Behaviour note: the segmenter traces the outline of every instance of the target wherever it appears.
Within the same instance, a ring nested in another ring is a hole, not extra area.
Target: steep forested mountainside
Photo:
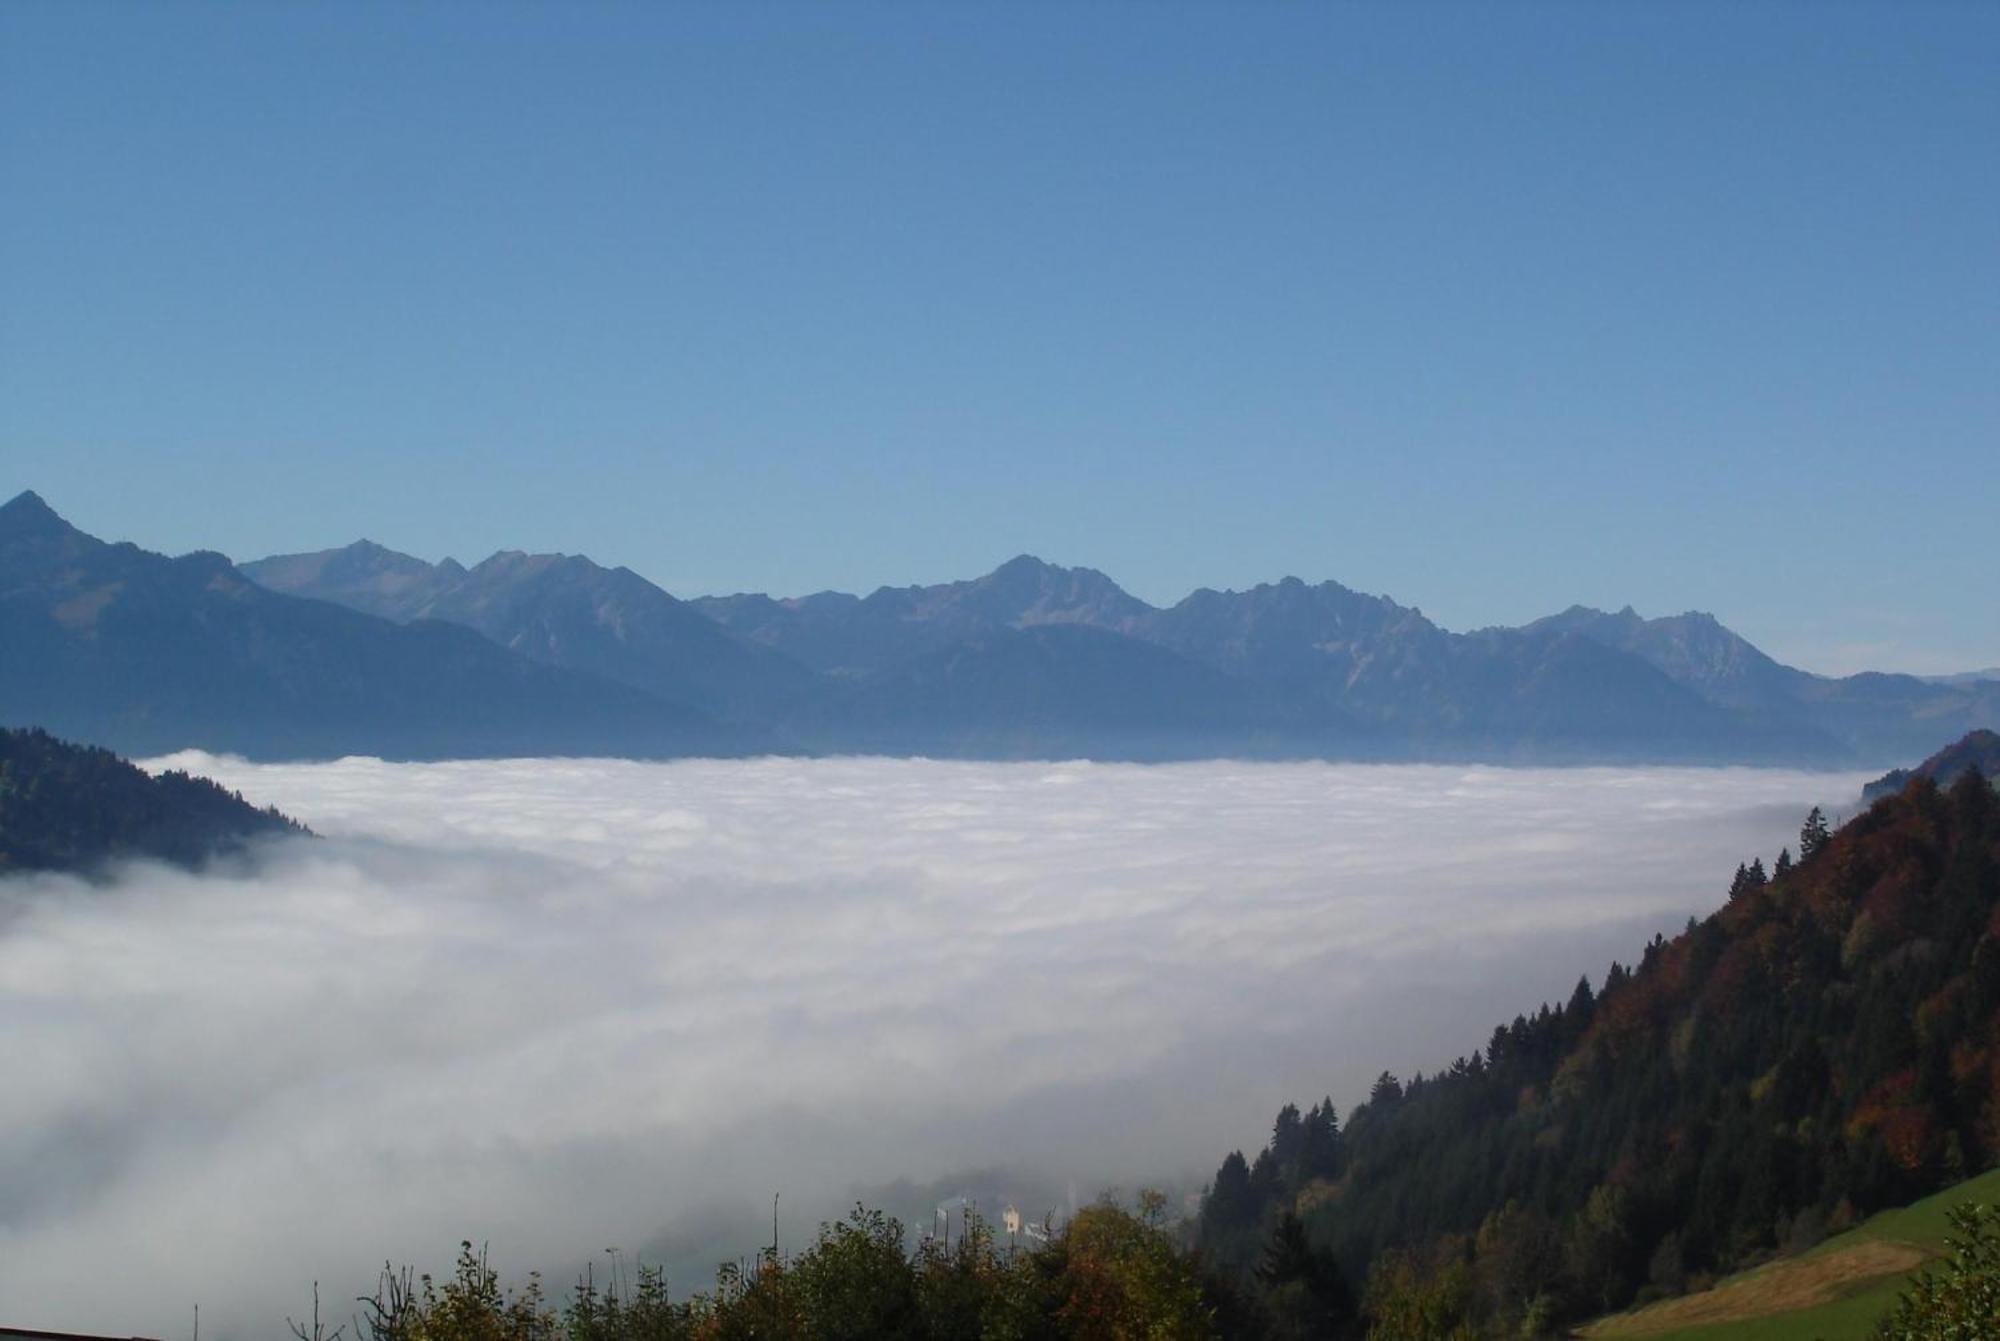
[[[305,833],[302,827],[273,809],[259,810],[211,781],[172,770],[153,777],[107,750],[63,742],[38,729],[0,729],[0,875],[21,871],[86,869],[114,859],[144,857],[191,865],[240,848],[254,839]]]
[[[365,541],[338,550],[275,557],[243,565],[245,576],[274,591],[333,602],[399,622],[430,618],[464,626],[536,662],[589,673],[730,718],[771,720],[809,693],[818,677],[783,653],[737,636],[626,568],[606,569],[581,556],[502,551],[468,570],[449,558],[436,566]]]
[[[1912,769],[1896,769],[1864,787],[1863,798],[1871,801],[1881,796],[1901,791],[1913,777],[1922,777],[1940,786],[1949,786],[1968,769],[1976,769],[1990,779],[2000,778],[2000,734],[1990,730],[1978,730],[1970,733],[1929,757]]]
[[[221,554],[197,553],[171,559],[128,544],[106,544],[72,527],[31,493],[0,507],[0,704],[9,718],[139,755],[196,747],[260,757],[303,757],[363,753],[399,758],[574,754],[666,755],[739,751],[763,739],[723,729],[703,713],[594,676],[540,665],[462,627],[435,621],[401,625],[322,602],[276,594],[247,580]]]
[[[1280,1113],[1271,1141],[1252,1161],[1233,1153],[1219,1169],[1200,1218],[1203,1252],[1247,1280],[1288,1233],[1374,1291],[1456,1300],[1469,1326],[1517,1335],[1523,1322],[1601,1312],[1815,1239],[1877,1209],[1906,1202],[2000,1160],[2000,800],[1979,773],[1967,771],[1947,791],[1920,777],[1829,837],[1816,811],[1802,833],[1802,856],[1739,868],[1724,908],[1671,940],[1655,939],[1634,967],[1613,966],[1599,991],[1581,982],[1567,1002],[1496,1027],[1486,1045],[1435,1074],[1401,1082],[1386,1073],[1342,1125],[1331,1102]]]

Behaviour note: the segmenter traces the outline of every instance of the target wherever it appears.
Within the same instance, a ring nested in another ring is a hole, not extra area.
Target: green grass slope
[[[1712,1289],[1601,1319],[1580,1331],[1590,1338],[1645,1338],[1649,1341],[1856,1341],[1868,1337],[1894,1303],[1910,1272],[1944,1254],[1948,1211],[1965,1203],[2000,1204],[2000,1169],[1966,1181],[1903,1208],[1886,1211],[1796,1257],[1777,1260],[1717,1282]]]

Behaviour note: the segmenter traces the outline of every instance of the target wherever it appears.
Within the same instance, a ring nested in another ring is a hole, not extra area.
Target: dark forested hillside
[[[1944,790],[1921,778],[1829,836],[1816,811],[1801,834],[1802,854],[1739,868],[1724,908],[1672,940],[1656,939],[1632,968],[1614,964],[1598,992],[1581,982],[1569,1000],[1496,1027],[1483,1049],[1406,1083],[1385,1074],[1342,1126],[1331,1102],[1280,1113],[1270,1144],[1251,1161],[1234,1153],[1220,1167],[1202,1213],[1201,1245],[1213,1263],[1298,1308],[1299,1280],[1326,1280],[1332,1265],[1367,1292],[1375,1316],[1411,1309],[1513,1334],[1685,1288],[1691,1280],[1810,1243],[1874,1210],[1909,1200],[2000,1161],[2000,800],[1976,770]]]
[[[36,729],[0,729],[0,875],[18,871],[83,869],[116,858],[148,857],[191,866],[262,837],[304,833],[300,826],[274,809],[260,810],[210,780],[172,770],[153,777],[107,750],[67,743]]]

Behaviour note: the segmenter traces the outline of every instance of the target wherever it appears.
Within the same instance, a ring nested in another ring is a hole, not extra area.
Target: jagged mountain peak
[[[993,578],[1043,574],[1063,570],[1033,554],[1022,552],[1000,564],[988,576]]]
[[[539,665],[472,631],[430,620],[408,627],[359,609],[359,600],[301,599],[276,588],[276,579],[340,556],[360,566],[379,556],[352,548],[274,561],[261,577],[206,549],[173,558],[124,542],[109,546],[56,522],[71,539],[0,542],[0,647],[0,696],[14,719],[149,754],[192,747],[282,758],[364,753],[403,758],[628,751],[669,754],[742,738],[680,701],[630,688],[603,676]],[[376,587],[353,581],[353,590],[387,602],[396,583],[378,572]],[[50,528],[40,509],[26,502],[8,515]]]
[[[286,593],[326,600],[400,622],[431,620],[466,626],[496,643],[548,665],[586,672],[660,697],[739,718],[797,695],[811,678],[809,672],[779,654],[735,636],[626,567],[606,568],[585,555],[502,549],[468,569],[449,558],[434,566],[396,555],[412,566],[404,571],[384,561],[352,572],[281,557],[244,566],[251,579]]]
[[[81,534],[49,506],[40,495],[31,490],[25,490],[0,507],[0,538],[46,538]]]
[[[523,575],[548,571],[552,569],[577,566],[578,561],[568,555],[557,553],[532,554],[521,549],[503,549],[495,552],[472,567],[469,574],[476,579],[508,575]],[[589,560],[580,560],[585,565]]]
[[[1293,574],[1272,582],[1260,583],[1244,590],[1199,588],[1170,609],[1175,611],[1198,612],[1234,611],[1243,617],[1268,617],[1277,612],[1304,617],[1365,614],[1370,617],[1422,615],[1416,608],[1403,606],[1386,596],[1363,593],[1330,579],[1311,584]]]
[[[1024,624],[1085,615],[1087,622],[1117,623],[1151,611],[1151,607],[1128,593],[1111,578],[1095,568],[1057,566],[1027,553],[1009,560],[984,577],[963,586],[966,591],[997,596],[1017,607],[993,612],[1005,623]]]
[[[0,507],[0,517],[11,519],[38,516],[61,520],[55,512],[39,494],[31,490],[24,490]]]

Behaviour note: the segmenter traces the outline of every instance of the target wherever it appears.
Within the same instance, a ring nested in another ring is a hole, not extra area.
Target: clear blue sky
[[[583,551],[680,592],[854,588],[973,575],[1020,551],[1105,569],[1148,600],[1296,574],[1391,594],[1455,628],[1524,620],[1576,601],[1660,613],[1705,607],[1774,652],[1818,670],[2000,665],[2000,6],[1373,6],[32,4],[0,6],[0,495],[31,486],[86,530],[171,551],[214,547],[241,559],[369,537],[431,558],[513,548]]]

